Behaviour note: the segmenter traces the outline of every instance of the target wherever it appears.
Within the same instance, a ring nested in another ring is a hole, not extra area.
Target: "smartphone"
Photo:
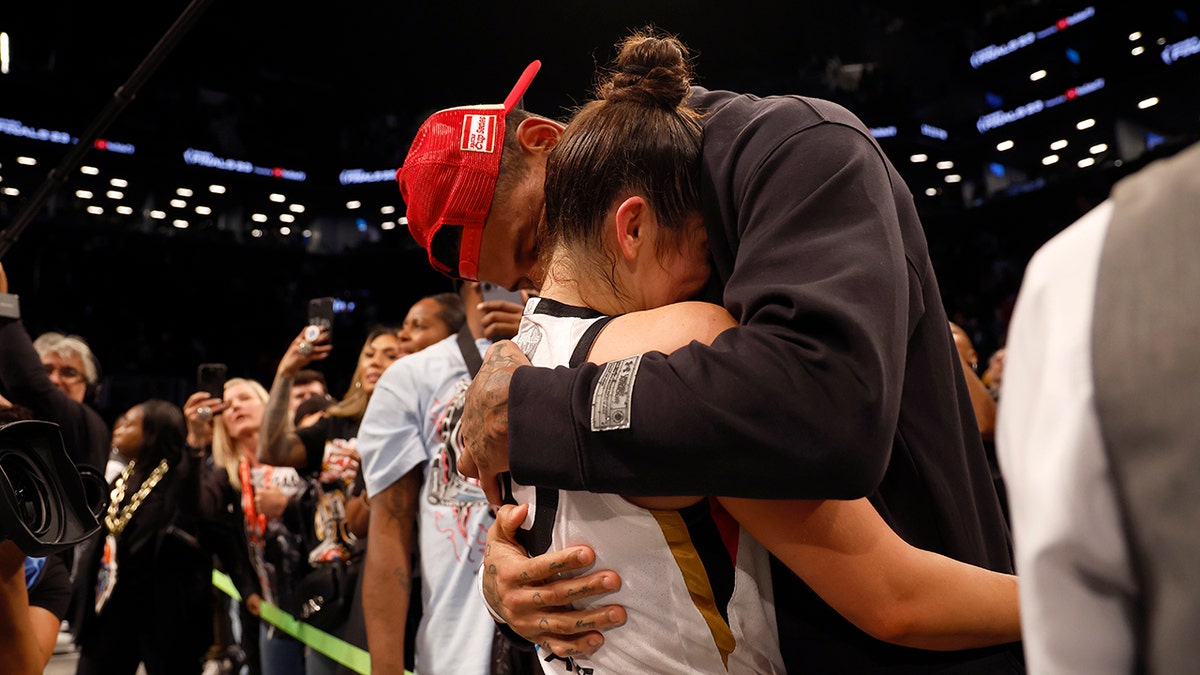
[[[510,291],[498,285],[488,282],[481,282],[481,295],[485,301],[491,301],[498,300],[511,302],[523,306],[524,302],[520,291]]]
[[[217,398],[223,398],[223,391],[227,376],[227,365],[220,363],[207,363],[198,365],[197,376],[197,391],[203,391],[208,392],[210,396]]]
[[[335,299],[331,297],[312,298],[308,305],[308,322],[305,334],[305,338],[310,341],[316,340],[319,336],[322,328],[330,334],[331,341],[335,308]]]

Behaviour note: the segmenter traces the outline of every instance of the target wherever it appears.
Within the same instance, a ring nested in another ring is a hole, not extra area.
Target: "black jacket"
[[[94,608],[97,575],[107,529],[83,545],[74,585],[75,601],[71,624],[78,644],[84,649],[107,640],[121,639],[137,626],[153,631],[153,641],[165,651],[200,654],[212,643],[213,555],[217,556],[243,596],[258,591],[232,514],[219,491],[207,477],[204,460],[185,454],[179,463],[171,468],[138,509],[118,539],[118,582],[102,614],[97,617]],[[141,482],[128,486],[126,504]]]
[[[46,375],[43,365],[21,321],[0,316],[0,382],[7,397],[15,403],[30,408],[38,419],[57,423],[60,427],[65,447],[72,460],[77,464],[89,465],[103,474],[110,449],[111,433],[102,418],[88,405],[74,401],[53,384]]]
[[[695,343],[670,355],[645,355],[632,390],[631,427],[625,430],[590,432],[590,407],[599,367],[517,370],[510,391],[510,464],[514,479],[523,484],[634,495],[724,495],[766,498],[870,498],[885,520],[910,544],[995,570],[1011,572],[1009,539],[991,479],[919,220],[909,191],[861,121],[835,103],[795,96],[766,98],[694,89],[690,103],[704,111],[702,198],[719,296],[715,296],[742,325],[719,336],[711,348]],[[796,578],[779,565],[774,584],[782,645],[790,672],[1006,672],[1019,659],[1019,647],[944,654],[899,648],[873,640],[837,615]]]

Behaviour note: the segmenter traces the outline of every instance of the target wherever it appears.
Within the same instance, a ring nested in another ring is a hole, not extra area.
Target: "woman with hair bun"
[[[768,549],[844,617],[879,640],[925,649],[958,650],[1018,641],[1016,579],[911,547],[895,535],[868,501],[777,501],[726,498],[629,496],[528,487],[513,483],[510,488],[519,506],[505,506],[497,523],[514,534],[532,556],[588,543],[595,551],[594,568],[620,572],[622,588],[598,600],[588,597],[574,603],[576,610],[616,603],[627,611],[627,625],[604,633],[604,645],[589,658],[548,640],[541,645],[544,672],[784,672],[776,626]],[[694,341],[709,343],[737,322],[720,306],[686,301],[701,292],[711,274],[706,232],[700,213],[701,116],[684,104],[690,90],[690,74],[681,43],[672,38],[642,32],[624,42],[611,74],[597,86],[598,99],[584,105],[570,122],[547,162],[545,226],[538,253],[545,272],[540,297],[529,300],[516,343],[536,367],[605,363],[592,406],[592,426],[618,433],[630,423],[617,391],[634,376],[645,351],[672,352]],[[484,572],[484,594],[495,592],[495,567]],[[708,404],[703,393],[680,392],[702,408]]]

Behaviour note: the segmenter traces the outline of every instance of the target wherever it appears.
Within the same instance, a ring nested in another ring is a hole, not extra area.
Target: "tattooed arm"
[[[467,392],[462,424],[464,448],[457,467],[463,474],[478,478],[490,502],[497,504],[502,502],[498,479],[499,475],[508,470],[507,436],[508,432],[508,391],[513,372],[519,367],[530,365],[529,361],[517,346],[510,341],[499,341],[489,348],[483,364]]]
[[[367,548],[362,592],[364,613],[373,674],[404,673],[404,639],[410,599],[412,546],[418,507],[417,500],[420,492],[421,468],[415,468],[370,499],[369,544]]]
[[[295,431],[289,405],[295,374],[311,362],[326,359],[332,348],[328,343],[328,332],[322,331],[320,337],[310,343],[306,341],[303,330],[291,343],[277,367],[277,371],[264,412],[259,434],[258,460],[263,463],[278,466],[304,467],[308,459],[304,444]],[[308,345],[306,354],[301,349],[303,345]]]

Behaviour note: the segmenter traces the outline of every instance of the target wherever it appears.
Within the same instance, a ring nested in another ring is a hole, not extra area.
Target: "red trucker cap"
[[[406,205],[408,226],[413,237],[427,252],[431,265],[445,275],[477,281],[482,233],[494,194],[504,142],[506,115],[517,106],[541,66],[540,61],[533,61],[526,68],[503,104],[465,106],[442,110],[430,116],[419,129],[403,164],[396,175],[402,197]]]

